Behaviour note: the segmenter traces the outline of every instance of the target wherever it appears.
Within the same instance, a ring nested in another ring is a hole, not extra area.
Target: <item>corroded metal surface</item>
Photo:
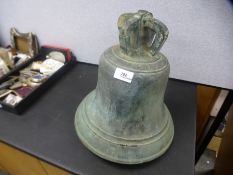
[[[125,164],[136,164],[146,162],[155,159],[164,153],[169,147],[172,141],[174,133],[174,128],[171,116],[169,111],[164,103],[164,95],[166,88],[169,72],[169,63],[165,56],[159,52],[168,35],[168,29],[163,23],[153,18],[152,14],[146,11],[139,11],[136,13],[129,13],[121,15],[118,21],[119,37],[120,45],[114,46],[106,50],[103,54],[100,61],[97,87],[82,101],[77,110],[75,118],[75,127],[78,135],[83,144],[94,153],[103,158],[115,162]],[[120,68],[134,73],[131,83],[114,78],[114,74],[117,68]]]

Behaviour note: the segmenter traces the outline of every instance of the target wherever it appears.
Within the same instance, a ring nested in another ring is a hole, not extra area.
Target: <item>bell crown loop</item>
[[[169,33],[168,29],[165,24],[158,20],[153,17],[152,13],[149,12],[144,10],[139,10],[138,12],[134,13],[126,13],[121,15],[118,20],[119,39],[121,51],[125,54],[132,57],[143,56],[153,56],[157,54],[163,45],[167,38]]]

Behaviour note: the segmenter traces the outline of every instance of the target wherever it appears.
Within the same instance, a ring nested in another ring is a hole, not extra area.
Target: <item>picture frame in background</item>
[[[16,49],[17,52],[26,54],[30,56],[31,57],[33,57],[38,54],[39,50],[39,46],[38,41],[36,35],[35,36],[32,32],[26,33],[22,33],[18,32],[16,28],[11,28],[10,30],[10,34],[11,44],[12,48]]]

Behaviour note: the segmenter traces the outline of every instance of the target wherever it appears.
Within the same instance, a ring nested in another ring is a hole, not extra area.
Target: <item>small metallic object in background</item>
[[[10,33],[11,42],[12,48],[13,48],[19,53],[23,53],[29,55],[31,57],[33,57],[37,55],[39,51],[39,46],[38,41],[36,35],[30,32],[28,33],[21,33],[16,30],[16,28],[11,28]]]
[[[3,48],[0,48],[0,58],[4,61],[7,66],[9,66],[9,68],[14,68],[14,64],[12,58],[13,57],[9,55],[11,54],[8,53],[10,53],[7,49]]]
[[[14,106],[19,103],[22,99],[22,97],[12,94],[9,94],[3,101],[3,102],[8,104]]]
[[[4,75],[8,73],[10,71],[6,64],[0,56],[0,78]]]
[[[50,58],[60,62],[63,63],[65,63],[66,59],[65,60],[65,56],[62,52],[54,51],[52,52],[50,52],[46,57],[48,60]]]

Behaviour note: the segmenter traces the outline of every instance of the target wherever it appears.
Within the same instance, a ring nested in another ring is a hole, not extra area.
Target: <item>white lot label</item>
[[[126,82],[131,83],[132,79],[133,79],[134,73],[120,68],[116,68],[114,75],[114,78],[121,80]]]

